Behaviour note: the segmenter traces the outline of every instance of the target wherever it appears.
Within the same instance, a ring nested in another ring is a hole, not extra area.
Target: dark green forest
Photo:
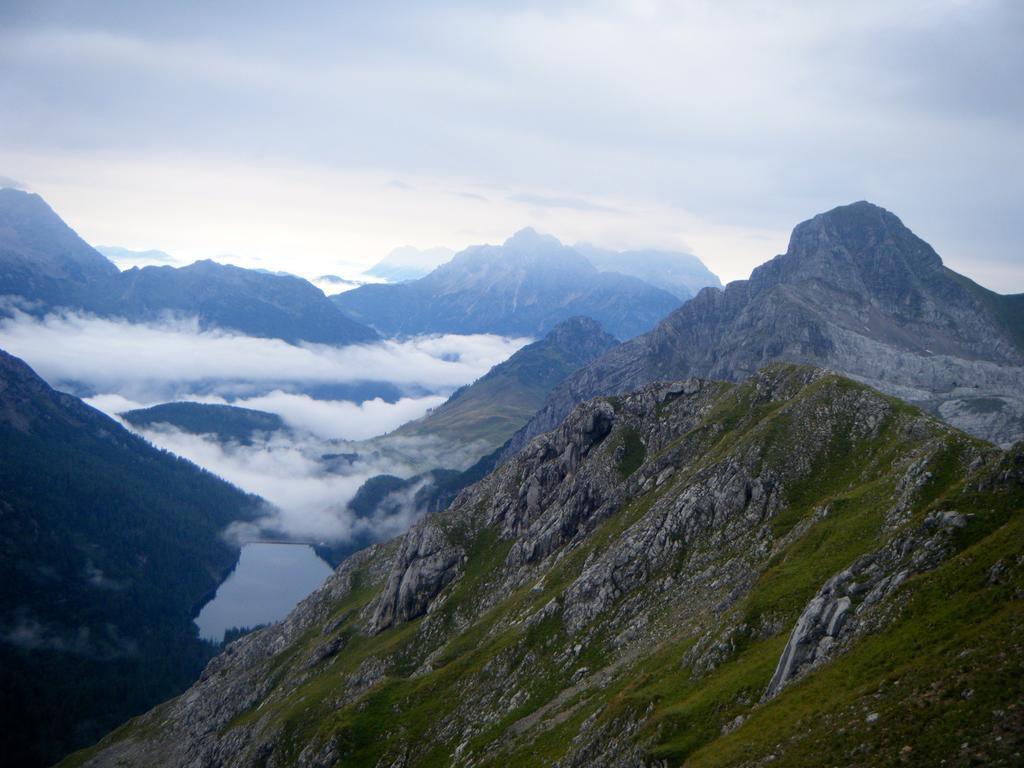
[[[160,424],[168,424],[191,434],[213,434],[222,442],[233,441],[250,445],[256,433],[268,433],[286,428],[284,422],[278,415],[262,411],[227,405],[190,402],[171,402],[124,412],[119,415],[135,427],[144,428]]]
[[[0,709],[6,726],[0,736],[0,752],[11,766],[50,765],[70,750],[92,743],[119,723],[188,687],[217,649],[199,638],[191,618],[237,560],[238,550],[220,536],[232,521],[254,518],[261,502],[187,461],[157,449],[75,398],[53,391],[22,362],[0,352],[0,639]]]

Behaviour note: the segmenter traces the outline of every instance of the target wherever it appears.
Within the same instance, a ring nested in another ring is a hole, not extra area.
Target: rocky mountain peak
[[[609,338],[614,345],[614,338],[607,334],[598,322],[589,317],[577,315],[561,322],[548,333],[547,338],[552,343],[562,346],[592,338]]]
[[[942,261],[932,247],[918,237],[895,215],[881,207],[864,201],[832,209],[794,227],[786,252],[754,271],[750,282],[755,286],[770,286],[781,282],[795,283],[807,280],[816,280],[849,293],[881,301],[893,308],[919,303],[922,296],[945,287],[934,284],[942,279]]]
[[[530,227],[519,231],[499,246],[491,245],[472,246],[456,255],[453,260],[441,266],[427,277],[428,281],[445,281],[483,274],[492,276],[516,274],[522,279],[541,278],[557,275],[591,275],[597,271],[585,257],[570,247],[564,245],[554,236],[538,233]]]
[[[575,374],[553,391],[546,405],[509,445],[508,456],[523,447],[529,438],[555,427],[575,404],[596,395],[618,394],[660,379],[696,376],[741,381],[770,361],[809,363],[839,371],[888,393],[923,406],[969,432],[1005,446],[1024,436],[1024,398],[1020,396],[1024,372],[1024,302],[1019,297],[998,295],[943,266],[936,252],[889,211],[863,201],[819,214],[795,228],[787,251],[754,270],[750,279],[731,282],[724,291],[705,289],[662,321],[655,329],[613,349]]]
[[[524,250],[528,249],[533,250],[541,248],[557,248],[563,245],[557,238],[552,235],[539,233],[531,227],[525,227],[514,234],[504,242],[504,247],[511,249]]]

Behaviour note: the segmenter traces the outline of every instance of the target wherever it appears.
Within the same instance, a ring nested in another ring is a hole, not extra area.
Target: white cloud
[[[358,404],[347,401],[332,401],[316,400],[306,395],[286,393],[276,390],[266,395],[238,400],[234,405],[272,412],[281,416],[289,426],[303,430],[325,439],[361,440],[384,434],[409,421],[422,417],[430,409],[437,407],[446,400],[446,396],[436,395],[419,398],[403,398],[392,404],[377,398]]]
[[[410,504],[404,505],[401,514],[359,520],[347,510],[346,505],[365,481],[374,475],[387,474],[408,477],[435,467],[464,468],[479,454],[472,445],[453,447],[431,438],[402,438],[388,441],[354,442],[323,439],[315,434],[293,431],[266,436],[250,445],[220,442],[208,435],[188,434],[174,428],[160,426],[136,431],[152,443],[188,459],[247,491],[261,496],[274,506],[256,526],[242,526],[235,533],[256,535],[260,530],[333,542],[345,542],[364,532],[382,538],[399,533],[410,522],[415,511]],[[324,458],[341,455],[357,458]]]
[[[68,313],[36,318],[15,311],[14,316],[0,322],[0,347],[22,358],[52,384],[89,388],[94,393],[86,402],[111,415],[172,399],[231,404],[279,414],[289,428],[241,445],[162,426],[136,430],[152,443],[187,458],[249,492],[260,495],[274,507],[260,525],[289,535],[344,542],[361,532],[389,536],[408,523],[412,505],[386,518],[358,521],[344,507],[367,478],[383,473],[407,477],[435,467],[464,468],[481,454],[480,445],[451,445],[432,438],[399,437],[371,440],[441,404],[451,390],[476,379],[528,341],[485,335],[420,337],[408,341],[339,348],[316,345],[300,346],[228,333],[198,331],[195,321],[173,318],[162,324],[139,325]],[[376,397],[361,402],[315,399],[301,389],[364,380],[390,382],[420,390],[420,395],[402,397],[392,403]],[[280,388],[281,383],[294,386],[293,392]]]
[[[292,436],[278,436],[254,445],[221,444],[207,436],[187,434],[175,429],[140,430],[140,433],[152,443],[191,460],[241,488],[261,496],[277,508],[263,524],[298,537],[313,537],[339,541],[347,540],[352,534],[352,520],[343,507],[366,479],[383,471],[403,471],[401,466],[385,461],[370,463],[361,462],[341,473],[329,472],[320,458],[320,452],[328,452],[333,447],[313,440],[297,440]]]
[[[24,359],[52,385],[80,383],[99,393],[114,393],[148,405],[208,390],[223,396],[267,393],[284,385],[324,385],[371,381],[391,382],[401,387],[444,393],[474,380],[529,341],[486,335],[420,337],[402,342],[389,341],[340,348],[317,345],[294,346],[279,340],[257,338],[217,331],[199,331],[195,320],[180,319],[158,324],[141,325],[70,313],[49,315],[40,320],[17,312],[13,318],[0,321],[0,348]],[[293,418],[301,420],[299,404],[279,396],[278,401]],[[420,406],[404,403],[405,412],[413,412]]]
[[[388,9],[310,2],[287,17],[231,3],[169,13],[151,4],[126,14],[123,4],[90,3],[88,13],[45,3],[0,25],[0,116],[0,169],[33,185],[92,240],[159,247],[192,258],[227,252],[311,277],[336,271],[330,262],[373,263],[399,243],[463,245],[498,240],[526,225],[611,247],[703,245],[697,254],[727,280],[780,251],[793,224],[837,204],[868,197],[905,217],[962,272],[984,257],[992,286],[1020,290],[1019,249],[1024,97],[1004,84],[1024,77],[1020,31],[1024,12],[1015,0],[867,0],[854,4],[754,0],[654,2],[472,4],[441,2]],[[508,198],[563,204],[522,206]]]

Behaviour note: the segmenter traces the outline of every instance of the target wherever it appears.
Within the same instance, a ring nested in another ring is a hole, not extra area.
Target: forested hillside
[[[0,752],[10,765],[31,766],[53,763],[69,750],[91,742],[124,719],[180,691],[194,680],[215,649],[199,641],[191,616],[236,562],[238,551],[220,536],[229,523],[254,517],[261,502],[185,460],[159,450],[75,398],[52,390],[21,361],[0,351],[0,704],[5,726],[0,737]]]

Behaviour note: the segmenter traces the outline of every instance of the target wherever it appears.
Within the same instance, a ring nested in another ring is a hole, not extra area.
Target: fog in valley
[[[186,458],[267,501],[266,516],[257,524],[236,524],[226,534],[243,541],[271,535],[343,544],[357,538],[381,539],[402,532],[412,521],[412,504],[384,517],[356,518],[345,506],[368,478],[385,473],[405,478],[436,467],[463,469],[478,458],[483,449],[471,444],[455,448],[430,436],[375,439],[441,405],[456,387],[471,383],[530,340],[492,335],[435,335],[338,348],[313,344],[293,345],[277,339],[255,338],[221,330],[200,330],[195,318],[169,317],[160,324],[135,324],[74,313],[53,313],[40,318],[16,311],[0,324],[0,346],[27,361],[56,388],[76,394],[159,447]],[[118,417],[122,412],[172,401],[226,404],[278,414],[287,428],[254,435],[245,443],[189,432],[162,423],[139,429]],[[329,396],[347,387],[358,396],[353,399],[334,399]]]

